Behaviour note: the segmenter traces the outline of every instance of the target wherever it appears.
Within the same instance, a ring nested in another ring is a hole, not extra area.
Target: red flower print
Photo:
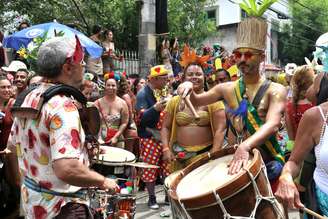
[[[74,129],[71,130],[71,134],[72,140],[71,139],[71,144],[76,150],[80,145],[80,138],[78,130]]]
[[[36,138],[33,133],[31,129],[28,129],[28,135],[29,145],[29,149],[33,149],[34,148],[34,144],[37,139]]]
[[[52,187],[52,183],[48,181],[39,181],[39,185],[43,188],[45,188],[50,190]]]
[[[34,176],[37,176],[38,174],[38,170],[36,166],[32,165],[30,165],[31,174]]]
[[[71,100],[66,100],[64,103],[64,110],[67,112],[71,112],[76,110],[76,106],[74,104]]]
[[[28,171],[28,163],[26,159],[24,158],[23,160],[24,166]]]
[[[178,158],[182,159],[185,158],[185,152],[180,152],[176,155],[178,155]]]
[[[64,199],[60,199],[55,205],[53,208],[54,212],[57,213],[60,211],[62,203],[64,202]]]
[[[37,107],[38,103],[39,102],[35,99],[33,99],[31,105],[31,107],[35,109]]]
[[[61,154],[64,154],[66,150],[66,149],[67,148],[63,147],[58,150]]]
[[[41,206],[37,205],[39,206],[33,206],[33,211],[35,219],[45,219],[47,215],[47,212],[45,208]]]
[[[162,68],[158,67],[154,69],[156,70],[155,71],[158,73],[160,73],[161,69]]]
[[[45,133],[40,133],[40,139],[42,143],[48,147],[50,147],[50,142],[49,135]]]

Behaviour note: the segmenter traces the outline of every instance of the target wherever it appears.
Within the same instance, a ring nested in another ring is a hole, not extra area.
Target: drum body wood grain
[[[170,185],[169,194],[172,202],[184,208],[186,213],[184,217],[198,219],[224,218],[224,211],[231,216],[236,216],[249,217],[255,208],[257,213],[254,215],[256,219],[273,219],[280,218],[281,214],[279,210],[279,205],[273,196],[265,171],[264,164],[258,151],[254,149],[254,153],[249,161],[246,169],[232,176],[227,174],[228,169],[227,165],[231,160],[235,149],[231,148],[227,148],[215,153],[209,155],[191,164],[180,172]],[[256,199],[257,195],[252,180],[253,178],[261,196],[272,198],[268,200],[262,200],[256,208]],[[220,199],[224,207],[220,206]]]

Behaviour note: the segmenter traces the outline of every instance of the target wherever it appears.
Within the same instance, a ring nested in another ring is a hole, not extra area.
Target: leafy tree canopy
[[[299,65],[305,64],[304,57],[308,57],[312,60],[312,53],[315,49],[314,45],[319,36],[328,31],[328,1],[304,0],[294,0],[290,2],[290,10],[292,14],[293,18],[290,24],[286,24],[280,34],[279,39],[279,55],[284,64],[290,62],[294,62]]]

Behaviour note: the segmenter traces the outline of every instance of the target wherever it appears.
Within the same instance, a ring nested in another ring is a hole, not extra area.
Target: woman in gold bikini
[[[219,101],[211,105],[198,107],[195,110],[199,117],[197,119],[185,102],[179,96],[175,96],[168,103],[164,111],[165,115],[161,132],[161,137],[163,145],[163,159],[171,162],[171,170],[174,171],[181,169],[206,154],[206,152],[214,152],[220,150],[224,140],[226,121],[223,102]],[[185,48],[181,64],[186,67],[184,69],[183,80],[193,82],[194,90],[199,94],[204,92],[204,81],[205,79],[202,65],[207,62],[204,57],[198,57],[192,52],[195,52]]]

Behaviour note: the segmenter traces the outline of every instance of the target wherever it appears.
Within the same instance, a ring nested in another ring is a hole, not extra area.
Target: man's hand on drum
[[[295,209],[304,208],[304,206],[301,202],[300,200],[299,193],[291,175],[287,173],[283,174],[279,177],[279,184],[275,193],[276,198],[286,207],[290,209]]]
[[[173,153],[169,150],[165,150],[163,153],[163,158],[161,158],[165,161],[171,162],[175,160],[176,160],[176,159]]]
[[[177,90],[177,94],[181,96],[183,98],[184,98],[189,95],[192,91],[193,90],[193,86],[192,82],[188,81],[182,83],[178,86]]]
[[[113,194],[118,192],[119,191],[119,187],[114,179],[111,179],[104,177],[104,181],[102,185],[99,188],[103,190],[108,191]]]
[[[229,174],[231,175],[236,174],[240,171],[242,167],[246,167],[249,157],[249,150],[247,146],[242,144],[240,144],[235,152],[232,160],[229,164],[229,168],[228,173]]]

